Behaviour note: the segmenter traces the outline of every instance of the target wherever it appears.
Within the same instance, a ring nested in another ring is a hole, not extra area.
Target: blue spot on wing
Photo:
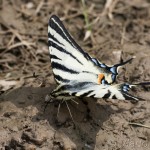
[[[113,74],[117,74],[117,68],[115,67],[111,67],[110,70]]]
[[[93,58],[90,59],[95,63],[95,65],[99,66],[99,61],[98,63],[97,59]]]

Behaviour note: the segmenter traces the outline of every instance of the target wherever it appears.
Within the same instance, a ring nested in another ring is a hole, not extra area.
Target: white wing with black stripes
[[[75,79],[79,82],[82,81],[92,81],[96,83],[99,80],[99,82],[105,82],[110,84],[116,81],[116,77],[118,74],[118,68],[123,65],[130,61],[131,59],[125,62],[111,66],[108,66],[102,63],[96,59],[91,57],[80,48],[80,47],[73,39],[67,31],[64,26],[60,20],[57,16],[53,15],[50,19],[49,21],[48,32],[48,38],[49,50],[51,59],[51,63],[53,70],[54,75],[57,82],[58,83],[66,83]],[[101,79],[103,76],[102,74],[106,75],[105,76],[105,80],[102,81]],[[99,79],[98,79],[97,75],[101,75]]]
[[[57,82],[62,84],[63,83],[67,83],[73,80],[83,81],[96,80],[97,83],[97,78],[96,74],[100,74],[98,73],[102,72],[101,69],[94,65],[94,63],[90,60],[91,58],[88,54],[83,51],[75,42],[69,34],[61,22],[56,16],[52,16],[50,19],[48,29],[48,36],[49,50],[51,59],[51,63],[53,70],[54,75]]]
[[[128,92],[132,85],[126,84],[127,83],[119,84],[111,84],[115,82],[118,72],[118,68],[132,60],[131,58],[125,62],[111,66],[102,63],[96,59],[90,56],[82,50],[78,44],[74,41],[70,34],[69,34],[60,20],[57,16],[53,15],[49,20],[48,31],[48,42],[51,61],[51,65],[53,70],[54,76],[56,80],[59,85],[51,94],[51,96],[60,99],[70,99],[70,97],[78,96],[81,97],[107,98],[120,99],[138,100],[138,98],[131,96]]]
[[[74,82],[74,81],[67,84],[63,84],[58,86],[51,94],[51,96],[58,99],[62,99],[65,100],[70,99],[74,97],[87,97],[96,98],[113,99],[126,100],[130,100],[134,102],[139,101],[137,100],[142,100],[144,99],[133,96],[127,92],[133,87],[131,86],[137,86],[135,85],[131,85],[126,83],[118,84],[109,85],[103,84],[98,84],[91,82]]]

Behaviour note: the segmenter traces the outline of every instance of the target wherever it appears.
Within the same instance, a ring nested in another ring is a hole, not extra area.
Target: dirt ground
[[[133,104],[127,101],[112,100],[94,99],[77,99],[78,105],[72,102],[68,103],[74,119],[74,124],[64,103],[61,106],[60,112],[57,118],[57,114],[58,102],[49,104],[44,113],[45,100],[45,96],[53,90],[56,85],[52,73],[48,51],[47,36],[47,30],[48,20],[52,14],[56,14],[63,22],[68,30],[80,46],[91,55],[97,58],[107,64],[114,64],[132,57],[136,57],[132,62],[126,65],[120,70],[117,82],[125,82],[134,83],[150,81],[150,0],[107,0],[93,0],[89,1],[85,0],[31,0],[0,0],[0,149],[3,150],[67,150],[150,150],[150,86],[142,86],[137,88],[133,91],[134,95],[144,98],[147,101],[141,101],[137,104]],[[131,124],[136,123],[137,125]]]

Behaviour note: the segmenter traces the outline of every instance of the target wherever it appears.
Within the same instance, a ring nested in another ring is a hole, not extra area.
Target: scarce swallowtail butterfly
[[[109,66],[92,57],[81,49],[81,47],[76,43],[72,37],[68,32],[60,20],[57,16],[53,15],[49,20],[48,29],[48,42],[51,64],[53,71],[54,77],[58,85],[56,89],[51,92],[49,97],[53,99],[56,98],[56,99],[65,101],[71,99],[75,97],[83,97],[102,98],[113,99],[128,100],[132,100],[136,101],[140,100],[140,98],[133,96],[128,93],[130,89],[134,86],[143,84],[142,83],[136,84],[120,83],[122,84],[115,84],[116,78],[118,74],[118,68],[124,65],[132,60],[132,58],[122,63]]]

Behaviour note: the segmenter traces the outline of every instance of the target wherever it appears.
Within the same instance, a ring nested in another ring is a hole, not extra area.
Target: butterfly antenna
[[[110,66],[110,70],[112,73],[117,75],[118,73],[119,67],[120,67],[130,62],[135,58],[133,57],[123,62],[116,64],[111,67]]]
[[[135,57],[133,57],[125,61],[115,65],[117,67],[122,66],[132,61]]]
[[[68,105],[67,101],[65,101],[67,107],[70,115],[74,123],[74,120],[72,114]]]

